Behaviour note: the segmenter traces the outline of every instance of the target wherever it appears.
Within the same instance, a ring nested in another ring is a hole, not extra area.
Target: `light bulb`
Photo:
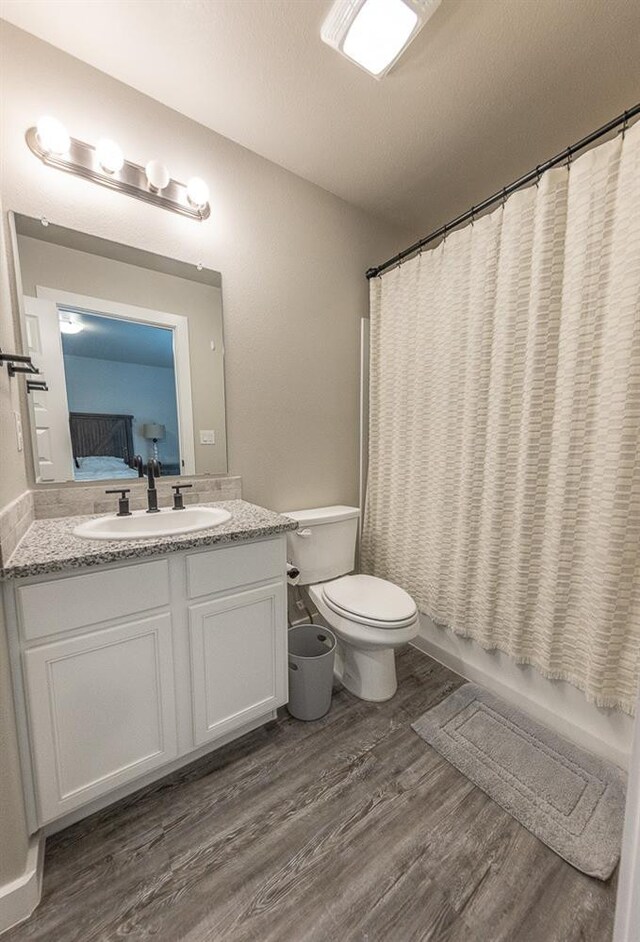
[[[64,125],[58,120],[51,116],[43,116],[38,121],[36,129],[38,142],[43,151],[55,155],[62,156],[68,153],[70,146],[70,137]]]
[[[124,156],[122,150],[115,141],[105,138],[101,138],[96,145],[96,155],[98,163],[103,170],[108,173],[113,174],[122,169],[124,162]]]
[[[149,187],[156,192],[162,191],[169,183],[171,178],[168,168],[159,160],[151,160],[146,164],[145,171]]]
[[[59,317],[59,328],[61,333],[68,334],[76,334],[80,332],[84,329],[83,325],[77,321],[73,320],[70,314],[65,313],[61,313]]]
[[[205,207],[209,199],[209,189],[206,183],[201,178],[193,177],[187,182],[187,197],[190,204],[197,209],[201,209]]]

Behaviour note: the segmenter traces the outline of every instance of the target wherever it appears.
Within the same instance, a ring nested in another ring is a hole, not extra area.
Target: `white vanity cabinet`
[[[16,703],[22,728],[21,745],[33,829],[91,811],[274,717],[276,708],[287,701],[285,536],[280,534],[266,539],[174,553],[147,561],[119,562],[103,567],[4,583],[7,609],[12,625]]]
[[[36,646],[24,652],[24,671],[40,823],[48,822],[175,758],[177,753],[171,623],[171,614],[164,614]]]
[[[189,614],[194,732],[195,744],[202,745],[286,702],[286,637],[283,645],[282,626],[285,617],[283,597],[280,584],[276,583],[189,606]]]

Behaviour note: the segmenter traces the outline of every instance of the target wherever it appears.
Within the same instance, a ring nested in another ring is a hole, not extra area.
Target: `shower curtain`
[[[497,210],[451,235],[436,247],[371,281],[371,325],[369,475],[362,545],[362,570],[395,581],[412,594],[422,612],[486,648],[504,650],[518,662],[535,665],[545,676],[572,682],[594,703],[633,713],[640,666],[640,122],[626,133],[543,175],[537,185],[515,193]]]

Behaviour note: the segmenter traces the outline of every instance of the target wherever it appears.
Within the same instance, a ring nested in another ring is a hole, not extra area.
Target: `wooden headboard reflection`
[[[133,468],[134,451],[132,427],[133,415],[86,413],[70,412],[69,419],[73,455],[74,459],[91,456],[112,456],[121,457],[126,464]]]

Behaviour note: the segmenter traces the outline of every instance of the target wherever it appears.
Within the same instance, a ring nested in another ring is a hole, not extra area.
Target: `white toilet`
[[[418,611],[413,599],[401,588],[390,582],[368,575],[346,575],[354,570],[359,510],[353,507],[334,506],[286,513],[300,524],[298,530],[287,533],[288,559],[300,572],[299,584],[307,587],[311,599],[338,639],[336,670],[344,686],[357,697],[370,701],[389,700],[396,692],[395,648],[412,640],[418,633]]]

